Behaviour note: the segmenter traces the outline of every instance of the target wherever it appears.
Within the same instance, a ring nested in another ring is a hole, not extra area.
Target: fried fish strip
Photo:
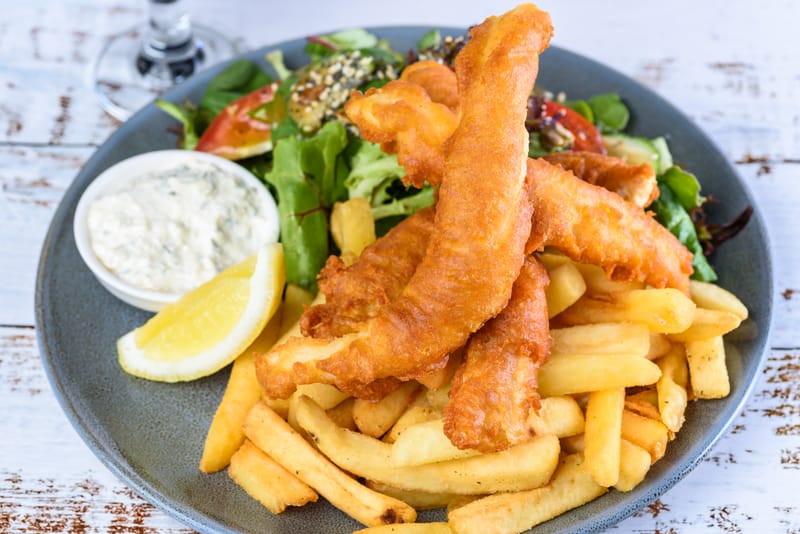
[[[437,187],[441,182],[444,165],[444,152],[440,149],[453,132],[458,122],[459,99],[456,75],[450,68],[434,61],[420,61],[405,67],[399,80],[393,81],[381,88],[372,88],[364,95],[354,91],[345,106],[345,114],[359,127],[361,136],[368,141],[380,143],[383,151],[389,154],[397,154],[399,163],[407,170],[403,182],[421,188],[426,182]]]
[[[659,193],[655,172],[652,166],[647,163],[636,165],[629,165],[619,158],[591,152],[581,151],[565,151],[548,154],[542,157],[548,161],[574,173],[577,177],[587,182],[615,192],[628,201],[642,208],[646,207],[658,197]]]
[[[325,302],[306,309],[301,319],[301,331],[306,336],[317,338],[336,337],[356,332],[366,320],[376,315],[381,307],[398,298],[412,276],[425,253],[433,227],[434,209],[430,207],[419,211],[405,219],[386,234],[365,249],[354,264],[346,267],[338,257],[331,256],[320,274],[319,289],[325,296]]]
[[[372,88],[363,95],[354,90],[345,106],[346,115],[358,125],[362,138],[375,143],[380,143],[383,151],[389,154],[397,154],[398,162],[407,170],[403,180],[406,185],[423,187],[426,182],[436,185],[441,181],[445,156],[440,148],[455,129],[458,119],[457,115],[445,105],[433,101],[425,90],[417,84],[402,79],[390,82],[379,90]]]
[[[471,30],[472,38],[456,59],[456,72],[461,90],[461,118],[444,151],[446,157],[431,239],[425,256],[399,298],[385,306],[357,332],[334,340],[326,348],[296,346],[294,357],[279,348],[259,358],[257,367],[260,381],[270,396],[272,384],[321,378],[333,381],[341,390],[355,393],[365,385],[387,376],[407,380],[430,373],[446,364],[448,353],[463,345],[469,336],[506,305],[523,262],[525,245],[530,233],[530,206],[524,190],[528,139],[524,126],[528,97],[538,71],[538,55],[548,44],[553,31],[549,16],[531,4],[525,4],[500,17],[492,17]],[[295,339],[294,344],[316,340]]]
[[[549,282],[547,270],[531,255],[526,260],[514,285],[508,305],[469,339],[466,352],[466,359],[454,376],[449,401],[443,411],[444,431],[452,443],[462,449],[474,449],[484,452],[493,452],[530,440],[530,433],[527,420],[531,407],[538,407],[537,374],[539,368],[546,360],[550,350],[548,311],[544,292]]]
[[[505,307],[524,258],[524,247],[530,232],[530,203],[524,200],[528,135],[524,127],[528,96],[533,87],[538,70],[538,54],[548,45],[552,32],[550,17],[531,4],[524,4],[499,17],[491,17],[471,30],[471,39],[454,62],[461,96],[460,121],[445,147],[445,168],[439,192],[433,231],[427,253],[399,298],[382,308],[377,316],[368,322],[363,335],[350,344],[348,349],[317,363],[318,367],[345,382],[356,380],[366,383],[388,376],[406,380],[428,373],[444,365],[447,354],[464,344],[469,336]]]
[[[426,91],[432,101],[446,106],[452,111],[457,113],[459,108],[459,99],[456,75],[454,71],[442,63],[430,60],[426,60],[413,63],[403,69],[400,79],[419,85]]]
[[[597,265],[603,268],[610,279],[643,281],[657,288],[670,287],[689,292],[689,277],[692,272],[692,255],[678,239],[646,212],[604,188],[592,185],[579,179],[571,172],[540,159],[528,159],[528,174],[537,176],[531,181],[530,198],[534,212],[532,229],[527,251],[541,250],[546,246],[555,247],[575,261]]]
[[[657,196],[658,190],[655,179],[647,165],[631,166],[608,156],[584,153],[562,155],[549,155],[545,159],[559,164],[548,171],[543,160],[528,162],[528,173],[540,171],[550,178],[545,185],[533,178],[530,196],[533,202],[534,229],[528,251],[554,245],[574,260],[600,265],[612,279],[644,281],[656,287],[673,287],[686,291],[692,270],[690,252],[668,231],[641,208]],[[593,183],[575,184],[577,179],[573,171],[581,178]],[[433,175],[440,175],[442,170],[434,170]],[[435,147],[428,146],[425,150],[436,151]],[[564,189],[554,182],[563,182]],[[559,206],[570,207],[563,212]],[[541,195],[555,193],[550,198]],[[616,195],[601,190],[612,190]],[[547,209],[537,210],[536,205]]]

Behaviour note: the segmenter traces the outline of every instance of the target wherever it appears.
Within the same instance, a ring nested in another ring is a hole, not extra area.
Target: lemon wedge
[[[120,364],[125,371],[138,377],[165,382],[188,381],[212,374],[229,364],[256,339],[280,304],[285,278],[283,249],[280,243],[270,243],[246,260],[223,271],[206,283],[187,293],[174,303],[167,306],[141,326],[126,334],[118,340],[117,347]]]

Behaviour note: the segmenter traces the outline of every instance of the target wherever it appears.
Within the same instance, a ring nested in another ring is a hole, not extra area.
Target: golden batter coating
[[[454,376],[449,401],[443,411],[444,431],[454,445],[463,449],[475,449],[484,452],[494,452],[529,440],[531,436],[527,421],[530,408],[539,408],[537,373],[550,351],[549,321],[545,290],[549,283],[548,271],[531,255],[526,260],[514,285],[509,303],[497,316],[488,322],[469,339],[465,360]]]

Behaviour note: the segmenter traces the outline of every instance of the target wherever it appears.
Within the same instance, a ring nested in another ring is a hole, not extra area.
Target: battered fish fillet
[[[643,163],[639,165],[629,165],[620,158],[586,151],[566,151],[553,153],[543,156],[544,159],[574,173],[577,177],[591,184],[596,185],[615,192],[628,201],[642,208],[649,206],[659,195],[655,172],[652,166],[647,163]]]
[[[355,263],[346,267],[339,257],[331,255],[319,276],[319,289],[326,297],[324,303],[308,307],[301,318],[301,330],[303,335],[316,338],[338,337],[358,331],[365,321],[375,316],[381,308],[398,297],[409,281],[425,254],[433,227],[434,208],[430,207],[419,211],[404,220],[364,250]]]
[[[642,209],[658,196],[658,189],[652,168],[647,165],[631,166],[616,158],[590,153],[565,153],[546,155],[545,160],[559,164],[548,171],[547,162],[528,163],[529,174],[537,169],[556,180],[564,182],[564,189],[552,183],[547,186],[550,190],[542,196],[541,191],[546,185],[534,183],[531,193],[531,200],[549,209],[543,211],[533,206],[534,229],[528,250],[537,249],[550,245],[560,249],[575,261],[597,264],[615,279],[644,281],[656,287],[670,286],[683,290],[687,290],[691,271],[691,254],[673,235]],[[576,175],[588,182],[581,186],[575,184]],[[437,147],[429,146],[423,149],[429,153],[437,151]],[[440,175],[442,171],[432,170],[433,175]],[[420,148],[409,146],[409,150]],[[609,190],[617,194],[607,194]]]
[[[532,230],[526,251],[542,250],[547,245],[559,250],[575,261],[597,265],[603,268],[609,278],[616,280],[643,281],[655,287],[673,287],[688,293],[690,276],[692,272],[692,255],[678,239],[646,212],[606,189],[582,181],[571,172],[540,159],[528,159],[528,175],[537,177],[531,181],[530,198],[533,210]]]
[[[505,307],[524,258],[524,248],[530,234],[531,210],[523,184],[525,180],[528,138],[524,125],[527,103],[538,69],[538,55],[548,44],[553,31],[549,16],[531,4],[525,4],[502,16],[490,18],[471,30],[472,38],[457,57],[455,69],[460,89],[460,122],[444,149],[445,161],[433,229],[427,253],[398,299],[385,306],[360,331],[332,340],[297,338],[256,359],[260,382],[269,396],[286,396],[287,384],[323,381],[334,384],[342,390],[355,394],[366,385],[390,376],[404,381],[425,375],[446,365],[448,354],[464,344],[469,336]],[[328,343],[323,348],[313,343]]]
[[[446,106],[452,111],[457,113],[459,109],[459,101],[457,78],[454,71],[442,63],[430,60],[414,62],[403,69],[400,79],[421,86],[429,96],[432,101]]]
[[[345,112],[359,127],[361,137],[371,142],[380,144],[383,151],[388,154],[397,154],[398,163],[403,166],[406,172],[402,182],[421,188],[426,182],[437,186],[441,181],[445,156],[440,148],[455,129],[458,119],[457,115],[445,105],[432,101],[427,92],[419,85],[402,79],[390,82],[379,90],[372,88],[363,95],[354,91],[345,106]]]
[[[390,375],[406,381],[428,373],[446,364],[447,354],[463,345],[469,336],[505,307],[523,262],[525,242],[530,233],[530,203],[526,201],[524,188],[528,142],[528,134],[524,127],[528,96],[533,88],[538,69],[538,55],[548,44],[553,31],[549,16],[531,4],[524,4],[499,17],[492,17],[471,30],[471,39],[456,58],[455,69],[460,91],[460,119],[457,127],[445,146],[445,168],[439,192],[433,231],[427,253],[399,298],[381,309],[378,315],[369,321],[363,334],[342,351],[316,364],[320,369],[337,377],[336,385],[347,391],[348,382],[368,383]]]
[[[397,154],[399,163],[407,170],[403,182],[421,188],[426,182],[434,186],[440,185],[444,168],[444,154],[442,147],[453,132],[458,122],[459,99],[455,72],[448,67],[434,61],[420,61],[407,66],[403,71],[399,80],[393,81],[381,88],[372,88],[364,95],[354,91],[345,106],[346,115],[359,127],[361,137],[371,142],[380,143],[383,151],[388,154]]]
[[[531,435],[527,421],[530,408],[539,406],[537,376],[539,367],[546,361],[550,350],[548,311],[544,292],[549,282],[548,273],[535,257],[530,256],[526,260],[513,287],[511,298],[506,308],[474,334],[468,342],[465,361],[454,375],[449,401],[443,411],[444,431],[454,445],[462,449],[475,449],[485,452],[494,452],[529,440]]]

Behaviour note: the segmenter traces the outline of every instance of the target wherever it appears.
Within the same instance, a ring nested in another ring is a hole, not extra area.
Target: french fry
[[[327,499],[330,503],[366,526],[376,526],[388,523],[401,522],[415,522],[417,511],[403,502],[374,491],[359,483],[331,462],[311,445],[285,421],[262,403],[257,403],[249,413],[244,426],[246,436],[261,450]],[[326,420],[330,421],[324,411],[315,404]],[[312,404],[310,399],[302,397]]]
[[[298,385],[296,390],[289,399],[288,411],[285,419],[295,430],[299,430],[296,418],[296,412],[297,400],[303,396],[307,396],[313,400],[325,410],[333,408],[348,398],[348,395],[343,393],[334,386],[327,384],[313,383],[315,384],[304,384]]]
[[[378,401],[371,401],[356,399],[353,406],[353,417],[357,427],[364,434],[377,438],[383,435],[392,427],[418,394],[420,388],[419,384],[413,381],[404,383],[396,390]]]
[[[452,534],[452,530],[447,522],[432,522],[430,523],[413,523],[386,525],[375,527],[370,527],[355,531],[354,534]]]
[[[291,400],[291,397],[287,399],[274,399],[267,397],[262,397],[262,401],[271,409],[277,413],[282,419],[287,420],[289,416],[289,412]]]
[[[313,400],[324,409],[331,409],[338,405],[350,396],[342,392],[333,385],[316,383],[316,384],[300,384],[297,389],[298,395],[305,395]]]
[[[737,328],[741,323],[741,319],[732,313],[725,311],[713,310],[702,308],[697,308],[691,325],[685,330],[681,332],[670,334],[669,338],[674,341],[686,342],[690,341],[703,340],[724,335]]]
[[[683,347],[675,345],[668,354],[655,361],[663,373],[656,385],[657,391],[659,413],[662,421],[670,431],[675,432],[679,431],[684,421],[684,415],[688,399],[687,392],[688,378],[687,359]]]
[[[548,272],[555,269],[563,264],[572,262],[572,260],[556,249],[546,249],[545,251],[536,253],[536,257],[543,265]]]
[[[671,348],[671,343],[666,334],[650,333],[650,346],[645,357],[650,360],[654,360],[668,353]]]
[[[342,257],[346,264],[349,263],[347,258],[357,258],[366,247],[376,240],[374,219],[369,201],[365,198],[357,197],[343,202],[334,203],[330,219],[330,227],[333,240],[342,252]]]
[[[458,449],[444,433],[442,419],[429,420],[409,427],[398,436],[391,449],[391,462],[394,467],[410,466],[469,457],[477,455],[479,451]]]
[[[729,312],[743,320],[747,319],[749,312],[747,308],[738,297],[729,291],[713,283],[692,280],[690,283],[690,295],[692,299],[698,307],[715,310]]]
[[[566,263],[571,263],[576,267],[583,277],[588,293],[594,294],[601,293],[608,293],[633,289],[640,289],[644,288],[644,284],[640,282],[635,282],[617,281],[609,279],[605,272],[602,268],[593,265],[574,262],[562,253],[554,250],[548,250],[537,254],[538,258],[549,272]]]
[[[242,444],[245,438],[242,425],[249,411],[261,397],[262,391],[255,372],[254,354],[269,350],[276,340],[281,322],[281,308],[272,317],[256,340],[234,361],[225,391],[213,418],[207,433],[199,466],[200,472],[211,473],[224,469],[229,463],[232,456]]]
[[[447,508],[448,513],[453,510],[462,506],[463,506],[483,497],[479,495],[457,495],[448,503]]]
[[[585,296],[572,306],[560,314],[559,318],[569,324],[573,325],[606,322],[636,322],[646,324],[653,333],[675,333],[682,332],[690,326],[694,317],[696,306],[690,298],[679,290],[671,288],[663,289],[638,289],[622,291],[589,297]]]
[[[402,501],[419,510],[442,508],[448,506],[450,502],[459,497],[464,497],[455,494],[437,493],[432,493],[409,490],[404,490],[391,486],[367,480],[366,484],[369,488]]]
[[[547,303],[549,317],[552,318],[576,302],[586,291],[586,285],[580,271],[570,262],[566,262],[549,272],[550,283],[545,290],[545,294]]]
[[[619,491],[626,492],[630,491],[643,481],[651,466],[651,456],[645,449],[622,438],[621,442],[619,479],[613,487]]]
[[[425,392],[426,399],[429,405],[441,411],[449,401],[449,394],[452,384],[453,383],[448,383],[435,390],[429,390]]]
[[[400,417],[388,432],[384,435],[383,440],[388,443],[394,443],[401,433],[408,428],[419,423],[441,418],[441,411],[430,406],[421,404],[410,406]]]
[[[311,305],[323,302],[325,298],[323,293],[319,293],[316,298],[309,292],[294,284],[287,284],[284,295],[280,327],[280,337],[276,343],[281,343],[290,337],[300,335],[300,327],[299,320],[304,310],[304,305]],[[290,398],[282,399],[275,399],[267,397],[263,399],[266,404],[284,419],[288,419],[290,406]]]
[[[296,284],[288,283],[284,292],[283,311],[280,329],[280,334],[283,335],[294,327],[298,322],[304,311],[304,305],[311,305],[314,301],[314,295]]]
[[[560,438],[580,434],[584,432],[584,414],[580,407],[573,397],[567,396],[555,396],[541,399],[541,404],[538,411],[531,409],[528,416],[527,422],[534,434],[539,435],[554,435]]]
[[[655,385],[651,385],[630,395],[626,396],[625,403],[625,408],[643,416],[655,419],[660,420],[661,416],[658,407],[658,394]]]
[[[620,469],[620,462],[622,415],[625,399],[625,388],[613,388],[594,392],[590,394],[586,409],[584,438],[585,446],[584,451],[585,465],[586,469],[600,486],[609,487],[614,486],[618,481]]]
[[[445,366],[424,376],[417,378],[418,382],[430,390],[436,390],[450,382],[456,371],[463,361],[463,350],[457,350],[449,355],[447,363]]]
[[[353,406],[355,398],[351,397],[338,404],[334,407],[327,410],[326,411],[328,415],[338,426],[352,430],[358,430],[353,417]]]
[[[642,282],[630,281],[619,281],[609,279],[604,270],[597,266],[588,264],[576,263],[576,266],[581,273],[585,281],[587,288],[587,292],[591,294],[603,294],[623,291],[644,289],[644,285]]]
[[[638,356],[645,356],[651,348],[651,334],[644,324],[620,322],[621,323],[602,323],[581,325],[552,329],[550,333],[552,339],[551,354],[628,354]]]
[[[622,421],[621,436],[632,443],[641,447],[649,453],[651,458],[651,463],[654,463],[664,455],[669,439],[669,431],[665,425],[659,420],[646,417],[625,409],[622,415]]]
[[[284,298],[284,305],[286,308],[286,312],[282,321],[280,331],[280,337],[275,345],[285,342],[288,338],[301,335],[299,320],[304,310],[304,305],[311,306],[325,302],[325,295],[320,292],[309,303],[307,301],[310,294],[298,286],[291,284],[287,286]]]
[[[564,454],[582,453],[585,449],[585,437],[583,433],[577,435],[565,437],[560,439],[561,449]]]
[[[394,468],[391,464],[391,445],[371,437],[337,427],[319,406],[305,396],[299,402],[297,414],[298,422],[312,436],[320,450],[337,465],[343,469],[363,478],[402,489],[433,493],[480,494],[503,491],[516,491],[545,485],[558,464],[559,440],[553,436],[534,437],[531,441],[500,452],[429,464]]]
[[[289,506],[301,506],[307,503],[317,501],[318,496],[315,491],[259,449],[249,441],[245,440],[241,447],[231,458],[228,472],[231,478],[251,496],[275,514],[280,514]]]
[[[725,347],[721,335],[713,338],[687,342],[685,345],[689,371],[689,377],[694,398],[705,399],[713,399],[727,396],[730,391],[730,383],[727,368]]]
[[[606,493],[608,489],[596,483],[585,467],[585,463],[581,454],[572,454],[565,457],[561,462],[551,481],[546,486],[526,491],[491,495],[454,509],[448,513],[448,520],[454,532],[459,534],[516,533],[524,531],[595,499]]]
[[[622,387],[642,386],[655,383],[660,376],[661,371],[656,364],[642,357],[600,354],[551,356],[545,364],[540,368],[538,377],[540,394],[544,397],[573,394]]]

